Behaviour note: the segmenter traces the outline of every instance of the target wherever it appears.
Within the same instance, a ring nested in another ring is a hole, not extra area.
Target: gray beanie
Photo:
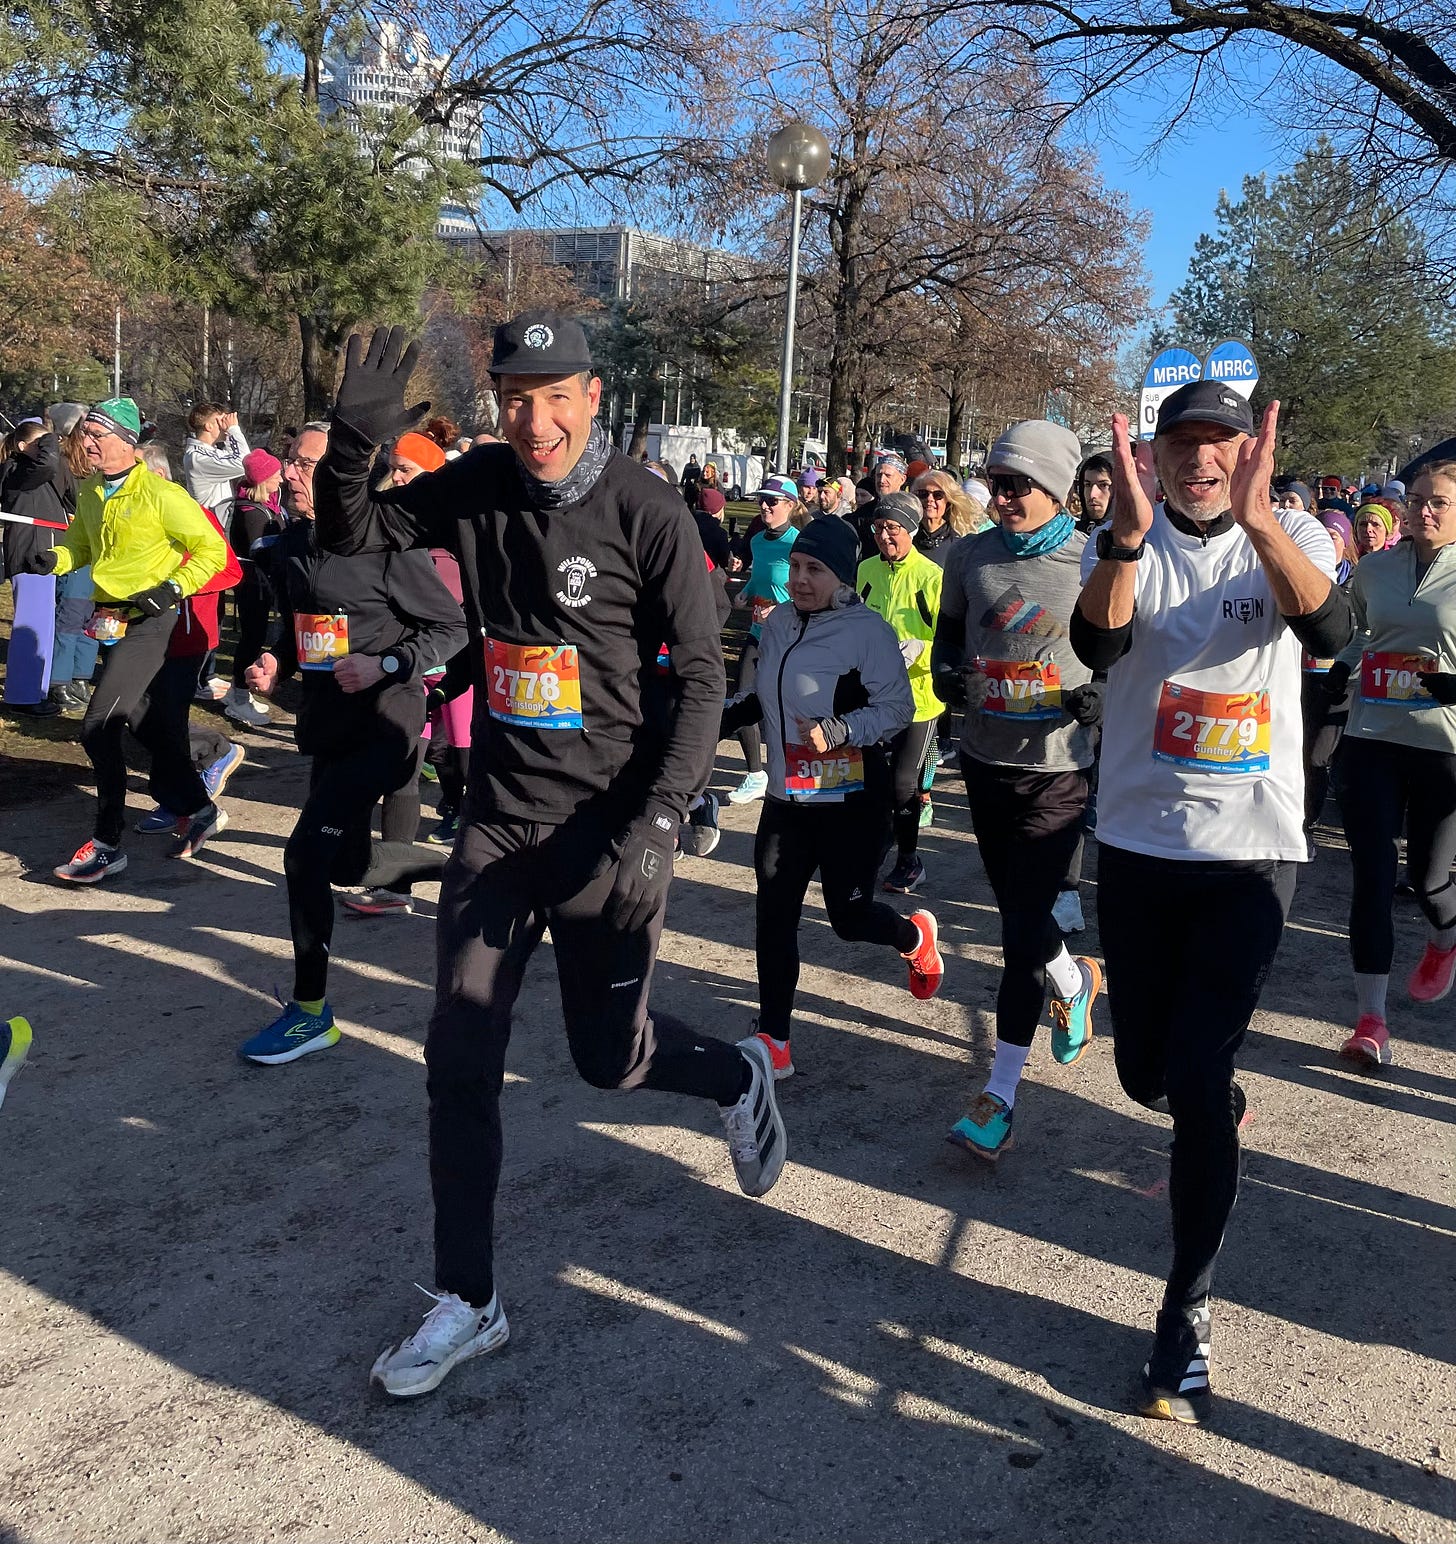
[[[1080,441],[1068,428],[1045,420],[1029,420],[1013,425],[998,438],[987,457],[987,472],[999,471],[1023,474],[1065,506],[1083,456]]]
[[[919,530],[922,518],[922,510],[919,499],[914,495],[902,490],[877,497],[869,512],[872,523],[884,519],[893,520],[913,535]]]
[[[803,556],[812,557],[826,566],[846,585],[853,586],[856,581],[859,557],[859,541],[853,526],[846,520],[835,514],[819,515],[800,531],[791,550]]]
[[[87,411],[87,405],[79,403],[62,402],[50,405],[47,410],[47,415],[57,434],[62,437],[69,435]]]

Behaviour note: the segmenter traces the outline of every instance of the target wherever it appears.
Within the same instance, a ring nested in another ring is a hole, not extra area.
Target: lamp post
[[[791,400],[803,191],[819,185],[828,169],[830,150],[824,133],[812,126],[796,120],[775,133],[768,141],[767,157],[770,174],[777,184],[792,193],[792,218],[781,378],[778,441],[778,458],[782,472],[789,473]]]

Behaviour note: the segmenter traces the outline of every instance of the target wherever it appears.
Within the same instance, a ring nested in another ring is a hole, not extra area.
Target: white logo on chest
[[[588,581],[597,578],[597,568],[588,558],[577,555],[566,559],[558,565],[558,573],[564,575],[563,588],[557,591],[555,597],[560,604],[573,609],[577,609],[586,606],[592,598],[586,589]]]

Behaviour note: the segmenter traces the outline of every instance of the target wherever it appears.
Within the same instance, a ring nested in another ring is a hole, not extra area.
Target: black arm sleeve
[[[15,454],[7,486],[9,492],[30,492],[54,482],[59,476],[61,464],[59,440],[54,432],[48,432]]]
[[[408,629],[400,644],[393,650],[406,660],[410,678],[416,679],[425,671],[441,667],[467,644],[468,632],[461,610],[438,576],[426,552],[409,552],[387,560],[386,581],[391,607]]]
[[[467,491],[482,469],[474,456],[463,456],[432,473],[424,473],[403,487],[376,492],[371,489],[371,469],[374,446],[347,422],[334,418],[328,448],[315,472],[314,496],[317,539],[322,549],[346,555],[434,546],[455,550],[454,526],[462,505],[471,502]]]
[[[719,735],[720,739],[726,738],[742,729],[760,723],[762,718],[762,708],[756,692],[724,710],[721,717]]]
[[[1134,618],[1122,627],[1111,629],[1097,628],[1087,621],[1079,605],[1074,608],[1069,627],[1069,641],[1076,656],[1089,669],[1095,672],[1105,672],[1128,652],[1131,646]]]
[[[1329,594],[1323,604],[1314,611],[1304,615],[1284,618],[1290,630],[1308,652],[1317,658],[1328,658],[1342,651],[1353,636],[1355,625],[1354,613],[1348,595],[1337,585],[1332,583]]]

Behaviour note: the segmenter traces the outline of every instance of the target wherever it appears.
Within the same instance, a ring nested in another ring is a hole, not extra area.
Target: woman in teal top
[[[788,600],[789,555],[798,533],[789,521],[799,504],[798,486],[789,476],[769,476],[756,495],[763,527],[750,539],[750,577],[740,596],[752,607],[749,634],[739,661],[736,690],[740,694],[751,691],[755,683],[762,625],[775,606]],[[740,729],[737,736],[747,764],[746,776],[727,797],[734,804],[763,799],[767,789],[760,732],[756,725]]]

